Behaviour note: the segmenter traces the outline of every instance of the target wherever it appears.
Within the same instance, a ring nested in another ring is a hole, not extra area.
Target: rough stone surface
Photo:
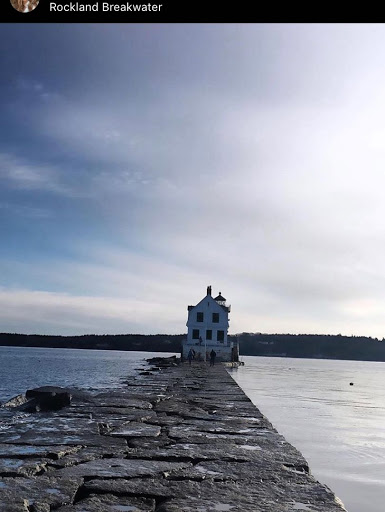
[[[127,438],[132,437],[156,437],[160,435],[161,429],[160,427],[143,423],[138,423],[131,421],[124,424],[116,428],[109,432],[109,435],[115,437],[123,437]]]
[[[184,498],[194,495],[199,495],[201,485],[196,482],[188,480],[177,481],[173,481],[163,478],[148,478],[144,479],[140,478],[134,478],[129,480],[115,479],[96,479],[85,482],[84,487],[85,491],[91,493],[108,493],[148,497],[152,497],[161,501],[175,497]]]
[[[19,409],[44,393],[58,393],[49,387],[13,398],[0,408],[0,512],[208,512],[288,512],[300,510],[311,512],[340,512],[345,509],[331,491],[314,479],[303,456],[279,434],[236,384],[223,366],[207,367],[204,363],[178,366],[176,358],[154,358],[151,370],[130,378],[118,389],[96,394],[79,390],[67,390],[73,399],[65,407],[55,411],[27,414]]]
[[[59,507],[61,508],[57,509],[61,512],[110,512],[154,512],[155,510],[156,504],[154,499],[136,498],[130,497],[116,496],[112,494],[106,494],[104,495],[93,495],[72,506]]]
[[[0,458],[19,457],[22,461],[24,458],[33,457],[49,458],[54,460],[66,456],[66,455],[75,453],[81,449],[81,446],[46,446],[42,445],[38,446],[18,444],[0,444]]]
[[[34,476],[47,470],[47,460],[41,459],[33,459],[33,458],[22,460],[23,459],[1,458],[0,461],[0,476]]]
[[[77,491],[83,482],[83,480],[79,478],[55,477],[40,476],[35,478],[0,478],[0,490],[1,502],[6,505],[12,504],[18,501],[23,504],[27,503],[29,507],[39,505],[40,508],[44,506],[49,512],[51,508],[73,503]]]
[[[56,471],[59,476],[77,476],[91,478],[131,478],[141,476],[152,476],[156,474],[171,473],[191,468],[191,464],[186,462],[182,463],[164,461],[146,460],[137,459],[133,460],[127,459],[109,458],[107,459],[92,461]]]

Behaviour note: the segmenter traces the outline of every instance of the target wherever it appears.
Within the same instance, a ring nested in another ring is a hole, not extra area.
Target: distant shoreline
[[[229,338],[238,339],[240,346],[240,355],[321,359],[375,361],[385,361],[385,344],[383,339],[353,336],[306,334],[277,334],[245,333],[234,335],[229,335]],[[138,334],[98,335],[93,334],[77,336],[53,336],[47,335],[8,333],[0,333],[0,346],[34,347],[132,351],[179,353],[186,334],[169,335],[165,334],[146,335]]]

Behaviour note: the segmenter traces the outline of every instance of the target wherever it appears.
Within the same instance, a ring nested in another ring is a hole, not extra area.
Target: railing
[[[217,301],[217,303],[218,305],[226,307],[229,313],[231,310],[231,305],[227,305],[225,301]]]

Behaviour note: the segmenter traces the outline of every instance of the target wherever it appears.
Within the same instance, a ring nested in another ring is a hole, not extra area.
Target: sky
[[[385,336],[385,25],[314,24],[2,24],[0,38],[0,332],[52,334],[186,333],[187,306],[197,304],[205,295],[207,285],[212,285],[214,297],[220,291],[232,307],[229,332],[302,333]]]

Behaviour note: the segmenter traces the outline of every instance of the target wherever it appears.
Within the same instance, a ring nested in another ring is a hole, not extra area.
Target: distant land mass
[[[229,339],[238,339],[240,346],[240,355],[271,356],[306,358],[376,361],[385,361],[385,338],[381,339],[371,337],[312,334],[276,334],[248,333],[244,332],[236,335],[229,335]],[[166,352],[180,352],[182,341],[187,334],[168,335],[164,334],[149,335],[131,334],[107,335],[58,336],[30,334],[0,333],[0,346],[40,347],[135,351]]]

